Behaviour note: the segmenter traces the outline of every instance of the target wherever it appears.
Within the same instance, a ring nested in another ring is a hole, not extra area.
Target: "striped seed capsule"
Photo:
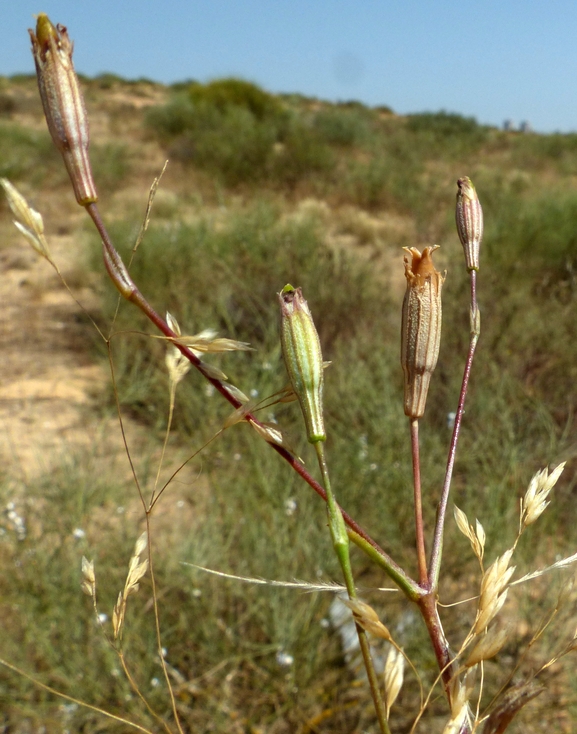
[[[32,43],[32,49],[35,62],[40,95],[49,130],[55,145],[63,157],[78,203],[84,206],[97,200],[97,194],[92,175],[88,153],[89,137],[87,116],[81,91],[72,61],[73,45],[68,36],[66,28],[60,25],[54,26],[46,15],[42,13],[37,16],[36,32],[29,31]]]
[[[415,248],[404,248],[408,254],[404,259],[407,287],[403,303],[402,324],[401,362],[404,373],[404,413],[411,418],[420,418],[424,413],[431,375],[435,369],[439,351],[442,319],[441,292],[445,277],[434,268],[431,255],[439,246],[425,248],[422,254]]]
[[[466,263],[468,271],[479,270],[479,254],[483,233],[483,214],[480,202],[474,186],[468,177],[464,177],[457,181],[458,189],[456,201],[456,224],[459,237],[464,249]]]
[[[299,401],[304,418],[309,442],[314,443],[326,440],[323,413],[323,361],[319,338],[307,303],[302,294],[301,288],[294,289],[291,285],[286,285],[279,295],[281,314],[281,340],[283,357],[292,387]]]

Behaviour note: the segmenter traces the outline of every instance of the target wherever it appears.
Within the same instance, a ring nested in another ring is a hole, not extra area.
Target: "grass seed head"
[[[444,277],[433,265],[432,254],[438,247],[425,247],[422,254],[415,248],[404,248],[408,254],[404,258],[407,287],[403,303],[402,320],[401,361],[404,374],[404,413],[411,418],[420,418],[424,413],[431,376],[436,366],[439,352],[442,320],[441,293]]]
[[[515,566],[508,567],[513,553],[513,549],[509,549],[490,566],[484,574],[481,584],[481,590],[478,607],[478,613],[474,628],[474,633],[479,634],[486,628],[502,607],[506,600],[508,591],[507,586],[511,577],[515,570]]]
[[[403,684],[405,660],[401,651],[391,646],[385,663],[384,674],[384,682],[385,704],[387,719],[389,719],[390,711],[399,694]]]
[[[191,365],[190,361],[181,353],[179,349],[172,344],[168,344],[165,362],[168,370],[171,383],[175,386],[183,379],[190,369]],[[167,311],[166,316],[167,323],[174,333],[180,336],[181,331],[177,320]]]
[[[0,178],[0,184],[4,189],[11,210],[15,217],[14,223],[17,228],[28,241],[36,252],[50,262],[52,261],[47,242],[44,233],[44,227],[42,215],[32,208],[11,182],[4,178]]]
[[[471,651],[465,663],[465,667],[472,667],[482,661],[492,658],[500,651],[507,641],[509,633],[508,629],[497,630],[493,628],[481,637],[479,639]]]
[[[521,501],[521,527],[525,528],[536,521],[550,503],[548,496],[558,480],[565,467],[565,461],[556,467],[549,476],[547,467],[534,475],[524,496]]]
[[[481,561],[483,557],[486,537],[484,529],[481,523],[476,519],[475,528],[470,524],[466,515],[462,510],[455,505],[454,508],[454,514],[457,525],[459,529],[469,540],[475,556]]]
[[[81,588],[83,592],[94,599],[96,595],[96,583],[94,567],[94,562],[89,560],[85,557],[83,555],[81,568],[82,572],[83,580],[81,584]]]
[[[341,601],[352,611],[355,621],[367,632],[387,641],[392,641],[392,637],[388,629],[380,620],[375,610],[368,604],[358,599],[348,599],[342,598]]]
[[[84,206],[97,201],[97,195],[88,154],[89,139],[88,120],[81,90],[72,60],[73,45],[68,36],[67,29],[61,25],[54,26],[46,15],[42,13],[37,16],[36,32],[29,30],[36,68],[38,84],[45,115],[50,133],[55,144],[62,156],[72,183],[78,203]]]

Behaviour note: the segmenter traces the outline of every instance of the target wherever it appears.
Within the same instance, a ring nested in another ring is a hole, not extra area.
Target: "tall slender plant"
[[[439,352],[442,318],[441,296],[445,275],[436,270],[432,258],[437,247],[407,248],[405,259],[406,294],[403,302],[401,360],[404,377],[404,411],[409,421],[413,473],[415,542],[418,576],[414,579],[338,502],[338,481],[333,489],[329,473],[330,453],[325,447],[323,376],[325,365],[311,311],[300,289],[286,285],[279,294],[281,347],[290,383],[280,398],[299,400],[308,439],[316,451],[321,480],[317,480],[287,445],[282,431],[259,420],[253,404],[213,366],[198,356],[204,351],[223,351],[248,348],[244,343],[205,334],[185,338],[173,316],[161,317],[138,287],[114,245],[98,209],[98,196],[90,165],[88,121],[80,87],[72,62],[72,46],[64,26],[55,26],[41,13],[31,37],[40,93],[50,134],[66,165],[77,201],[86,211],[100,235],[105,269],[122,297],[136,306],[167,340],[167,363],[171,380],[171,412],[178,383],[190,367],[196,368],[235,410],[224,426],[246,421],[326,504],[330,537],[342,572],[347,596],[344,602],[352,610],[380,732],[390,733],[389,717],[403,680],[405,654],[371,606],[360,599],[349,551],[352,542],[374,563],[385,571],[419,612],[425,624],[438,665],[438,675],[450,710],[445,732],[497,734],[505,730],[517,712],[540,691],[533,679],[577,645],[576,635],[528,680],[504,690],[485,714],[471,704],[479,685],[475,676],[485,661],[495,656],[507,641],[507,632],[496,620],[513,583],[517,584],[576,561],[574,556],[513,582],[513,554],[523,532],[542,514],[550,500],[550,494],[563,469],[563,463],[549,473],[546,468],[533,478],[522,500],[518,532],[510,548],[486,567],[484,563],[485,532],[478,520],[473,526],[461,510],[455,509],[457,526],[468,539],[482,569],[475,621],[456,651],[451,648],[443,630],[438,601],[443,553],[443,542],[451,484],[473,362],[480,333],[480,312],[476,297],[484,217],[476,190],[467,176],[457,181],[456,223],[470,279],[470,331],[469,342],[430,551],[427,556],[427,530],[424,524],[418,423],[425,411],[428,392]],[[158,648],[170,697],[176,729],[183,731],[167,665],[164,660],[153,554],[148,539],[152,532],[151,519],[163,490],[155,491],[147,498],[139,489],[148,532],[136,543],[125,585],[114,608],[112,646],[116,649],[130,683],[163,730],[172,731],[169,725],[152,710],[126,665],[121,643],[127,603],[145,574],[151,574]],[[53,263],[47,244],[42,219],[8,181],[2,181],[18,227],[38,253]],[[371,655],[371,636],[380,637],[392,645],[381,683]],[[98,613],[94,565],[83,559],[83,586]],[[416,715],[413,731],[431,696],[431,690]]]

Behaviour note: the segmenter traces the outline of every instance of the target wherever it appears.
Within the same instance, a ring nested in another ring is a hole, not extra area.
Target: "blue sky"
[[[144,77],[167,83],[188,78],[203,80],[232,75],[249,79],[274,92],[296,92],[329,100],[357,99],[371,105],[387,105],[400,113],[447,110],[475,117],[481,122],[500,126],[504,120],[529,121],[537,132],[577,131],[577,2],[571,0],[334,0],[101,0],[4,0],[0,9],[2,40],[0,47],[0,75],[33,71],[26,29],[34,24],[33,14],[45,11],[53,21],[66,25],[75,44],[76,69],[91,76],[108,70],[129,78]]]

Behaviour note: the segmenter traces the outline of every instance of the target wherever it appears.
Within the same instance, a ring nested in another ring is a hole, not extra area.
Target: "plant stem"
[[[350,560],[348,535],[340,533],[340,525],[344,529],[343,518],[332,491],[324,447],[324,443],[317,440],[314,444],[326,491],[329,522],[333,546],[342,570],[348,594],[350,600],[358,599]],[[382,734],[390,734],[385,708],[382,699],[366,632],[357,622],[356,629],[378,721]]]
[[[80,699],[74,697],[66,694],[50,686],[43,683],[21,669],[5,660],[0,659],[0,665],[17,674],[30,682],[35,686],[51,694],[94,712],[112,720],[126,725],[146,734],[153,734],[152,731],[138,724],[127,719],[85,702]]]
[[[171,339],[178,339],[178,335],[171,330],[168,325],[146,300],[132,280],[112,242],[100,215],[96,204],[92,203],[85,207],[96,227],[102,240],[105,266],[112,281],[123,297],[135,304],[164,335]],[[418,587],[414,580],[376,543],[360,525],[341,509],[343,518],[352,531],[351,540],[366,552],[371,548],[370,555],[401,588],[409,598],[415,599],[418,595]],[[173,343],[181,352],[225,398],[235,409],[241,406],[240,401],[222,381],[207,374],[200,359],[188,348],[175,340]],[[268,444],[293,468],[326,503],[327,497],[324,488],[311,476],[302,463],[288,451],[277,444]],[[249,412],[244,419],[261,425],[259,419]]]
[[[480,332],[480,314],[477,302],[476,287],[476,270],[471,270],[470,275],[471,294],[470,315],[470,340],[468,353],[465,365],[458,406],[448,454],[448,458],[441,499],[438,507],[437,518],[429,567],[429,588],[434,592],[438,587],[442,553],[444,526],[457,447],[464,410],[470,375],[476,347]]]
[[[422,587],[426,587],[428,581],[426,555],[424,535],[422,503],[419,445],[419,432],[418,434],[419,423],[417,418],[412,418],[410,422],[412,457],[414,492],[414,505],[417,557],[420,583]]]

